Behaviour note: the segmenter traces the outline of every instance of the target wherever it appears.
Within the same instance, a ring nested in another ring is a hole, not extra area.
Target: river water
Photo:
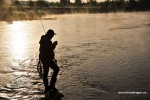
[[[97,73],[101,78],[101,84],[106,82],[112,87],[112,91],[119,91],[117,88],[120,88],[120,91],[125,87],[132,86],[135,81],[137,83],[133,90],[148,92],[150,91],[150,86],[149,88],[150,80],[149,82],[150,74],[149,76],[150,68],[150,12],[135,12],[130,13],[119,13],[97,14],[80,14],[60,15],[46,16],[49,17],[55,17],[57,20],[52,20],[48,19],[42,20],[45,30],[52,29],[58,34],[54,37],[53,41],[58,40],[58,46],[55,51],[56,53],[56,57],[61,70],[60,71],[59,78],[65,72],[76,67],[80,67],[84,64],[95,60],[100,62],[103,61],[99,66],[98,69],[102,71],[101,73]],[[30,21],[13,21],[12,23],[1,21],[0,24],[0,77],[0,98],[5,99],[15,99],[19,100],[24,99],[36,99],[42,93],[43,89],[42,81],[40,80],[36,71],[36,65],[38,60],[39,46],[39,42],[41,35],[45,34],[40,20],[34,20]],[[112,65],[114,64],[115,66],[103,68],[107,63],[109,59]],[[115,80],[111,80],[113,79],[120,80],[120,83],[116,83],[116,85],[114,85]],[[126,82],[122,81],[125,79],[129,81]],[[113,71],[107,71],[106,69],[109,69]],[[106,77],[106,74],[111,75]],[[86,67],[91,67],[90,65]],[[122,75],[122,78],[119,76]]]

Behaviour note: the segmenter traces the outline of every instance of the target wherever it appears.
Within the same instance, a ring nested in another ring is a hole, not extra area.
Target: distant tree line
[[[102,2],[98,5],[101,6],[104,10],[109,11],[116,11],[120,10],[123,11],[121,10],[126,11],[137,11],[141,10],[139,11],[144,10],[150,10],[150,0],[107,0],[104,2]]]
[[[38,19],[48,14],[55,14],[74,13],[93,13],[108,12],[127,11],[145,11],[150,10],[150,0],[106,0],[103,2],[98,2],[95,0],[89,0],[86,2],[81,1],[83,0],[75,0],[75,2],[73,3],[69,1],[71,0],[60,0],[60,2],[49,2],[46,0],[30,0],[26,1],[14,0],[0,0],[0,20],[29,20]]]
[[[73,3],[69,1],[71,0],[60,0],[60,2],[49,2],[46,0],[40,0],[32,1],[34,0],[25,1],[15,0],[11,0],[11,3],[5,2],[8,0],[0,0],[0,8],[5,7],[3,6],[7,6],[11,4],[11,6],[18,7],[22,6],[25,7],[35,8],[33,7],[40,8],[53,8],[70,7],[98,7],[105,11],[115,11],[122,10],[120,11],[125,10],[125,11],[136,10],[150,10],[150,0],[106,0],[103,2],[98,2],[95,0],[87,0],[87,2],[86,3],[81,0],[75,0],[75,2]]]

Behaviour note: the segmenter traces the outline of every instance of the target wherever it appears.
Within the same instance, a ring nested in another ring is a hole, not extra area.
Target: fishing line
[[[44,26],[44,25],[41,18],[38,14],[36,10],[35,12],[37,16],[38,15],[39,18],[43,29],[44,31],[45,34],[46,32]],[[32,1],[33,0],[31,0],[31,1]],[[37,1],[38,0],[36,0],[36,1]]]
[[[43,23],[41,17],[40,20],[44,31],[44,33],[46,33]]]
[[[35,14],[39,17],[43,30],[45,34],[46,33],[44,25],[40,16],[41,15],[38,15],[37,11],[32,10],[36,13]],[[20,5],[17,6],[21,6],[22,10],[24,10],[24,7],[23,9],[22,5],[20,1]],[[24,12],[28,15],[26,11]],[[31,0],[31,1],[32,1],[33,0]],[[37,1],[38,0],[36,0],[36,1]]]
[[[39,77],[42,78],[42,76],[43,72],[40,58],[40,54],[39,56],[39,60],[37,66],[37,70],[39,74]],[[44,32],[46,32],[44,26],[44,25],[40,16],[41,15],[38,15],[37,11],[35,11],[33,10],[39,18]],[[23,11],[24,9],[22,6],[21,1],[19,6],[22,8]],[[28,15],[26,11],[24,12]],[[32,1],[33,0],[31,0],[31,1]]]

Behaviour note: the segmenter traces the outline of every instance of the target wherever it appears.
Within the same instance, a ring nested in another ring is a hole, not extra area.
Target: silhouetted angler
[[[42,36],[40,42],[39,41],[40,45],[40,55],[39,57],[43,65],[43,81],[45,88],[45,93],[51,90],[52,90],[52,91],[57,93],[59,91],[55,88],[55,84],[57,80],[57,76],[59,72],[59,68],[57,64],[57,61],[55,59],[54,48],[55,50],[57,43],[58,45],[57,41],[56,41],[52,43],[51,39],[52,39],[55,34],[53,30],[49,29],[51,30],[48,30],[46,34]],[[50,83],[49,85],[48,79],[49,67],[52,68],[53,72]]]

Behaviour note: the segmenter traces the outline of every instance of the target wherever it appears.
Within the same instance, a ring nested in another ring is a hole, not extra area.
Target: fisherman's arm
[[[55,46],[59,43],[56,41],[55,40],[52,44],[52,50],[53,50],[57,47]]]

